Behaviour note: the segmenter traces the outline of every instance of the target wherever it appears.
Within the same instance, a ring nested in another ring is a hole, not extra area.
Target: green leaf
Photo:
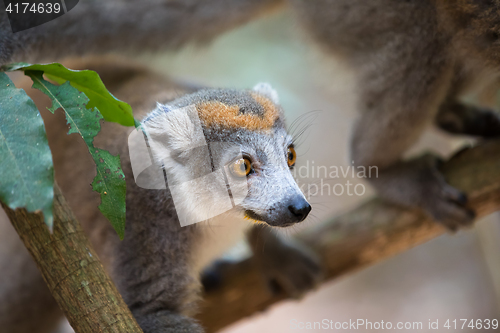
[[[85,94],[90,100],[86,107],[90,109],[94,107],[98,108],[102,115],[106,121],[115,122],[127,126],[134,126],[135,124],[131,107],[126,103],[115,98],[106,88],[96,72],[89,70],[71,70],[58,63],[44,64],[38,64],[32,65],[25,63],[17,63],[2,67],[2,69],[7,71],[20,70],[26,71],[30,70],[43,71],[47,77],[61,84],[67,81],[74,87]]]
[[[87,145],[96,165],[97,170],[97,174],[92,184],[93,190],[101,194],[101,202],[99,209],[103,214],[111,223],[120,237],[123,239],[125,227],[125,203],[126,189],[125,178],[121,168],[119,156],[113,156],[108,151],[101,149],[95,147],[93,143],[94,138],[100,131],[100,121],[103,117],[97,108],[88,109],[87,105],[89,101],[85,93],[79,91],[73,87],[67,82],[59,86],[54,85],[43,79],[43,73],[39,71],[26,71],[25,74],[31,77],[34,83],[32,87],[38,89],[51,98],[52,102],[52,107],[47,109],[53,113],[56,109],[60,108],[65,112],[68,124],[71,126],[68,134],[77,133],[81,135]]]
[[[23,90],[16,88],[7,75],[0,72],[0,200],[13,209],[24,207],[30,212],[42,211],[47,225],[52,229],[53,221],[54,172],[51,152],[49,147],[43,122],[36,106]]]

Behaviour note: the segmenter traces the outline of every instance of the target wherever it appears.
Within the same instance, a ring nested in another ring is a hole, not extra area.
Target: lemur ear
[[[158,104],[156,109],[143,121],[143,125],[149,137],[149,144],[156,160],[159,161],[169,157],[176,159],[186,152],[197,147],[205,146],[206,142],[201,123],[195,105],[181,108],[172,108],[166,105]]]
[[[273,102],[276,104],[279,104],[279,100],[278,93],[272,88],[270,84],[266,83],[259,83],[253,87],[253,90],[267,97]]]
[[[173,109],[169,106],[158,102],[156,104],[157,107],[155,111],[161,111],[165,113],[166,113],[172,110]]]

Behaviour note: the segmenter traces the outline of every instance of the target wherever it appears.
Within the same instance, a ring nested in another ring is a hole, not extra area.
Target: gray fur
[[[419,161],[405,162],[401,160],[402,154],[418,139],[425,128],[434,121],[440,110],[437,122],[441,128],[457,133],[491,137],[500,135],[499,118],[490,112],[476,112],[459,101],[460,96],[474,88],[497,83],[500,66],[500,44],[499,40],[500,2],[464,0],[458,1],[436,0],[403,1],[393,0],[321,0],[312,2],[303,0],[292,0],[304,24],[326,51],[345,60],[357,74],[358,105],[361,115],[355,127],[351,145],[352,158],[357,165],[379,167],[379,179],[372,179],[372,183],[383,197],[400,204],[420,207],[432,217],[452,230],[471,223],[474,214],[465,208],[466,197],[445,183],[436,166],[427,156]]]
[[[108,52],[127,52],[136,54],[140,52],[177,48],[189,42],[203,43],[232,28],[271,11],[281,4],[284,0],[219,0],[209,1],[187,0],[152,0],[139,2],[127,0],[108,0],[104,1],[80,0],[77,6],[64,15],[52,21],[27,30],[12,34],[6,12],[2,10],[0,14],[0,65],[14,61],[26,61],[55,60],[65,56],[89,54],[100,54]]]
[[[474,112],[465,117],[463,112],[437,112],[451,105],[460,105],[459,98],[472,87],[497,81],[500,67],[500,2],[496,0],[432,0],[410,1],[388,0],[320,0],[312,2],[303,0],[288,0],[306,27],[327,52],[343,58],[357,71],[360,118],[355,127],[351,145],[352,158],[357,166],[378,166],[380,178],[372,183],[387,198],[403,205],[416,205],[454,230],[457,225],[469,225],[471,214],[457,200],[450,204],[443,188],[430,201],[420,197],[427,191],[423,184],[433,184],[439,188],[443,185],[437,178],[428,176],[438,171],[430,164],[422,176],[427,180],[423,182],[411,181],[412,177],[394,179],[391,168],[396,167],[401,170],[401,156],[420,136],[425,127],[434,121],[443,129],[461,133],[492,137],[499,135],[498,125],[479,125],[491,121],[497,124],[499,119],[488,112]],[[139,4],[127,0],[102,2],[86,0],[62,17],[36,28],[14,34],[10,31],[5,13],[0,19],[0,64],[13,60],[26,60],[75,54],[148,50],[177,47],[191,41],[206,41],[226,30],[250,20],[283,4],[283,0],[265,1],[229,0],[199,1],[151,1]],[[466,125],[462,121],[472,121],[477,125]],[[263,94],[274,100],[272,92]],[[404,169],[412,168],[413,163],[409,163]]]
[[[294,8],[312,34],[328,52],[345,59],[357,73],[360,116],[352,140],[352,155],[356,165],[379,166],[379,177],[372,182],[384,197],[405,205],[418,206],[451,229],[470,224],[473,215],[464,208],[465,198],[460,192],[445,183],[433,158],[427,157],[408,162],[402,161],[401,156],[418,138],[425,127],[436,119],[441,127],[455,132],[484,135],[480,125],[471,130],[467,123],[471,118],[480,124],[492,116],[490,112],[464,111],[458,98],[479,82],[491,83],[498,79],[500,64],[500,3],[496,0],[418,0],[410,1],[388,0],[290,0]],[[59,181],[69,198],[73,198],[75,212],[87,229],[98,221],[103,225],[101,237],[105,240],[93,243],[102,249],[102,256],[126,300],[146,332],[164,332],[201,331],[194,322],[183,316],[193,312],[197,290],[198,278],[193,268],[193,256],[203,250],[210,233],[218,230],[197,225],[179,228],[168,192],[143,190],[128,182],[127,238],[119,244],[100,215],[89,215],[76,194],[71,194],[71,187],[80,189],[84,186],[66,185],[80,178],[70,176],[65,182]],[[151,50],[162,48],[174,48],[190,41],[205,41],[230,28],[253,18],[282,3],[282,1],[239,1],[215,0],[207,3],[192,0],[142,3],[129,1],[81,2],[75,9],[57,20],[28,31],[11,34],[5,15],[0,18],[0,62],[59,57],[72,54]],[[284,130],[281,119],[273,129],[274,137],[232,129],[204,130],[208,141],[234,141],[245,145],[251,155],[266,162],[260,176],[252,180],[252,188],[265,191],[266,196],[250,195],[243,208],[254,210],[270,224],[286,225],[280,217],[279,205],[285,198],[276,199],[272,184],[277,181],[286,190],[277,194],[292,193],[296,190],[291,178],[278,176],[286,169],[284,155],[287,140],[278,138]],[[208,90],[179,99],[168,106],[175,107],[206,99],[233,102],[258,115],[262,111],[244,91]],[[145,89],[142,93],[122,90],[123,99],[134,101],[134,110],[151,108],[153,100],[168,101],[158,90],[170,84],[151,75],[146,82],[128,85]],[[108,140],[126,161],[127,152],[117,142],[124,139],[123,133]],[[72,174],[79,166],[73,160],[65,159],[72,167],[60,173],[59,178]],[[19,280],[5,285],[3,291],[19,287]],[[52,149],[55,155],[67,150]],[[495,126],[488,136],[497,135]],[[272,94],[262,93],[274,101]]]

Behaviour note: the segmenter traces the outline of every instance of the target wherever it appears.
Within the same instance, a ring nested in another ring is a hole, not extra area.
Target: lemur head
[[[207,89],[182,97],[166,105],[158,104],[157,108],[144,119],[142,124],[147,133],[152,153],[156,162],[163,165],[167,178],[168,185],[182,225],[200,222],[227,211],[252,220],[266,223],[272,226],[285,227],[304,220],[310,211],[311,207],[293,178],[291,171],[295,164],[296,154],[291,136],[286,132],[283,115],[276,92],[267,84],[258,84],[253,90]]]

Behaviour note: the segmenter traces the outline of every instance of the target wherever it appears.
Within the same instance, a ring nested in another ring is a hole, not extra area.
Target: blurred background
[[[295,134],[309,126],[299,140],[297,170],[302,166],[309,166],[309,173],[298,174],[298,178],[313,206],[312,215],[299,228],[346,212],[374,194],[369,186],[354,178],[322,178],[331,188],[336,184],[362,184],[367,188],[362,196],[328,194],[324,186],[324,194],[316,193],[316,188],[310,184],[321,184],[317,175],[312,175],[312,166],[349,167],[348,145],[352,125],[356,117],[355,107],[356,97],[352,73],[343,65],[325,57],[301,32],[292,14],[284,12],[256,22],[222,36],[205,48],[187,47],[181,51],[152,56],[143,56],[140,60],[172,78],[213,87],[252,88],[257,82],[268,82],[277,90],[290,125],[296,119]],[[428,329],[429,320],[443,323],[448,319],[500,319],[500,241],[499,216],[490,216],[477,224],[473,230],[460,232],[456,235],[446,235],[383,262],[375,266],[326,284],[300,301],[283,302],[261,313],[226,328],[222,333],[243,333],[266,332],[279,333],[301,331],[292,327],[292,322],[311,322],[326,319],[340,322],[361,319],[376,322],[423,322],[423,329],[418,332],[436,331]],[[417,154],[429,149],[446,157],[461,146],[468,144],[467,139],[452,137],[430,129],[409,154]],[[478,331],[466,327],[459,332]],[[297,232],[299,227],[286,233]]]

